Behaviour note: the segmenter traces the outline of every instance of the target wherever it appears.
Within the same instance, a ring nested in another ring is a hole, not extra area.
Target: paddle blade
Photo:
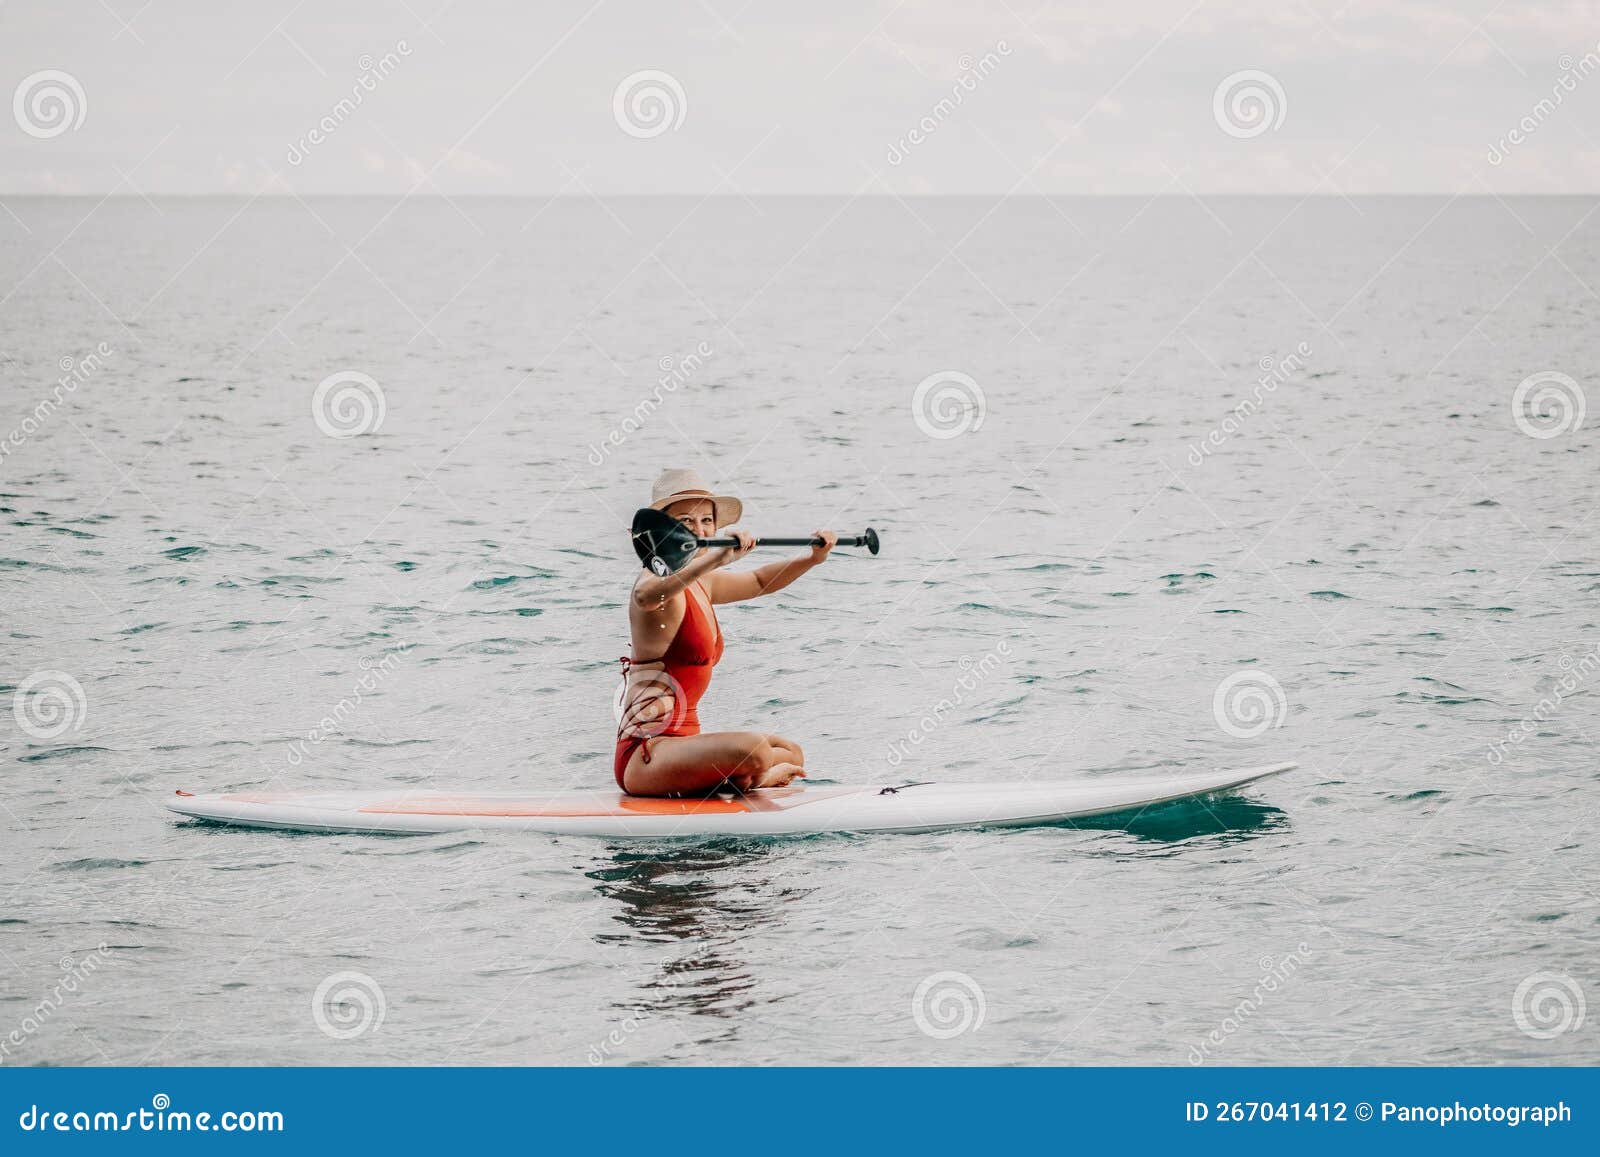
[[[663,512],[650,508],[641,508],[635,514],[631,530],[633,546],[642,563],[654,573],[663,576],[678,571],[693,558],[698,547],[698,540],[683,524]]]

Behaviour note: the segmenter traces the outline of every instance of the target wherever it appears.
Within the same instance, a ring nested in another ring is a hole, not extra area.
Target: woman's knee
[[[777,750],[783,761],[804,764],[804,754],[800,745],[796,742],[780,735],[773,734],[767,736],[768,743]]]
[[[769,736],[759,733],[737,733],[733,736],[739,757],[738,765],[740,770],[765,771],[781,760],[780,752],[771,744]]]

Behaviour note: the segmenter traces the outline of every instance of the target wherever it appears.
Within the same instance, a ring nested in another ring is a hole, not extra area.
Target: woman
[[[625,659],[614,773],[619,786],[629,794],[647,796],[705,795],[729,785],[741,790],[782,786],[805,775],[799,744],[777,735],[750,731],[701,733],[697,707],[723,651],[723,641],[713,607],[780,591],[827,558],[837,539],[833,531],[813,531],[823,542],[804,556],[733,574],[722,569],[747,555],[757,541],[745,531],[724,531],[739,542],[737,548],[701,549],[684,568],[663,577],[644,569],[635,581],[629,605],[632,653]],[[741,516],[743,504],[735,497],[713,494],[694,470],[669,468],[653,484],[651,506],[679,520],[698,537],[709,538]]]

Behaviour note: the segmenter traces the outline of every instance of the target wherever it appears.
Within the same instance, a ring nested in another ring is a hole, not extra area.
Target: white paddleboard
[[[1070,782],[1030,783],[793,786],[703,799],[666,799],[629,796],[617,791],[555,793],[461,793],[407,789],[321,792],[251,792],[197,795],[180,792],[166,806],[180,815],[243,826],[317,832],[407,834],[486,829],[613,837],[760,836],[823,833],[922,832],[971,827],[1022,827],[1119,812],[1226,791],[1294,768],[1293,762],[1244,769]]]

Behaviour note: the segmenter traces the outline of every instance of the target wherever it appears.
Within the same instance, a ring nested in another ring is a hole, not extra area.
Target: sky
[[[1411,194],[1597,193],[1600,182],[1600,1],[1508,3],[1492,0],[1386,3],[1363,0],[1145,0],[1095,4],[1006,1],[548,0],[539,4],[434,0],[0,0],[0,88],[12,101],[0,129],[0,194],[732,195]]]

